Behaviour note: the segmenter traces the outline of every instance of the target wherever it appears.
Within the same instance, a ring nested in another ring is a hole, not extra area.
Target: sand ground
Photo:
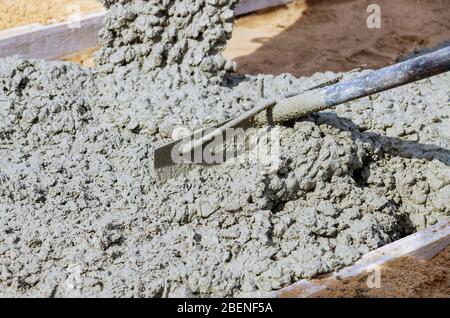
[[[299,76],[326,71],[345,71],[360,67],[375,68],[395,62],[399,55],[405,55],[420,47],[431,47],[450,38],[450,0],[411,1],[407,0],[382,0],[376,1],[382,9],[382,29],[368,29],[366,25],[367,14],[366,9],[370,1],[362,0],[339,1],[335,0],[306,1],[302,1],[238,19],[231,42],[223,55],[238,62],[240,73],[268,73],[277,74],[289,72]],[[409,258],[399,259],[385,266],[382,273],[383,284],[381,289],[368,289],[365,283],[367,278],[365,275],[341,283],[314,296],[321,297],[450,297],[450,247],[430,261],[419,261]],[[29,0],[0,0],[0,30],[32,23],[50,23],[62,21],[79,8],[84,13],[100,11],[103,7],[94,0],[53,0],[49,1]],[[90,66],[94,65],[92,57],[94,48],[62,59]]]
[[[369,29],[367,25],[369,0],[302,0],[297,2],[256,14],[252,14],[238,19],[232,38],[224,54],[227,58],[234,59],[238,64],[238,72],[253,74],[263,73],[280,74],[286,72],[299,76],[307,76],[317,72],[333,71],[335,72],[346,71],[356,68],[378,68],[395,62],[399,55],[406,55],[418,48],[432,47],[443,41],[450,39],[450,0],[411,1],[407,0],[377,0],[381,10],[381,29]],[[46,23],[63,20],[72,13],[70,9],[75,4],[80,5],[81,12],[89,12],[101,10],[101,5],[94,0],[53,0],[44,2],[36,0],[0,0],[0,29],[28,23]],[[60,59],[94,67],[93,54],[96,49],[92,48]]]
[[[411,1],[407,0],[378,0],[381,10],[381,29],[369,29],[367,25],[369,0],[351,0],[347,1],[329,0],[309,0],[296,3],[239,18],[231,40],[224,54],[228,58],[237,61],[239,73],[255,74],[261,73],[281,74],[287,72],[299,76],[308,76],[318,72],[332,71],[336,72],[347,71],[357,68],[378,68],[394,63],[399,56],[406,55],[419,48],[433,47],[442,42],[450,39],[450,0]],[[63,59],[90,66],[94,65],[92,57],[95,48]]]

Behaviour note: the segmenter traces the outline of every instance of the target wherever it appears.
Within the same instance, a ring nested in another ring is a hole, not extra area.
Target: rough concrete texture
[[[183,125],[190,127],[207,126],[252,108],[259,101],[281,96],[283,92],[308,88],[336,77],[333,73],[317,74],[309,78],[296,78],[290,75],[236,76],[215,68],[204,70],[202,61],[190,65],[188,52],[179,59],[168,59],[155,70],[143,70],[147,61],[154,61],[150,53],[130,62],[115,64],[114,54],[126,46],[120,36],[104,44],[101,56],[103,65],[114,64],[112,72],[84,69],[69,63],[38,61],[15,57],[0,60],[0,168],[0,296],[116,296],[120,297],[227,296],[266,295],[297,280],[348,265],[367,252],[450,215],[449,91],[450,73],[338,107],[281,127],[281,165],[270,174],[262,174],[263,168],[256,164],[226,164],[209,168],[198,168],[188,175],[174,179],[163,185],[157,184],[152,169],[152,150],[170,140],[174,126]],[[148,4],[177,8],[184,2],[189,9],[192,1],[122,1],[107,1],[110,11],[102,37],[125,15],[133,15],[138,20],[136,8],[146,8],[145,17],[165,15]],[[215,18],[219,12],[227,12],[227,1],[196,1],[201,11]],[[223,41],[198,36],[206,60],[224,45]],[[139,32],[131,23],[117,24],[117,33],[132,37]],[[190,35],[180,32],[178,40],[168,44],[167,52]],[[197,77],[200,81],[188,79],[183,75],[183,68]],[[347,73],[344,78],[351,78],[356,73]]]
[[[100,34],[100,42],[102,47],[96,59],[96,64],[104,71],[111,72],[121,66],[131,64],[140,68],[141,72],[152,72],[154,78],[161,69],[169,69],[171,73],[176,73],[185,81],[202,81],[213,78],[217,79],[215,75],[222,75],[224,71],[234,71],[234,63],[227,61],[219,54],[225,47],[227,40],[231,38],[234,16],[233,10],[239,0],[211,0],[177,1],[169,0],[129,1],[101,0],[103,4],[108,10],[105,25]],[[210,75],[206,78],[200,75],[205,72]],[[164,72],[161,76],[166,76]]]

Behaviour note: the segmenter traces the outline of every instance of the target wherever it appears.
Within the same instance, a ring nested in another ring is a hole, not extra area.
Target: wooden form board
[[[59,23],[49,25],[33,24],[22,27],[0,31],[0,58],[9,56],[18,55],[34,58],[53,59],[97,46],[98,42],[98,33],[103,24],[103,19],[105,15],[105,11],[84,15],[78,23],[69,22]],[[236,10],[236,15],[242,15],[271,7],[288,3],[296,0],[242,0]]]
[[[435,225],[373,251],[365,255],[358,261],[355,264],[333,273],[325,277],[310,280],[304,279],[292,285],[277,292],[275,296],[279,297],[300,298],[307,297],[326,288],[340,279],[340,280],[356,276],[365,272],[369,272],[375,268],[397,258],[405,256],[412,256],[421,259],[427,259],[431,258],[450,245],[450,219],[447,219]]]

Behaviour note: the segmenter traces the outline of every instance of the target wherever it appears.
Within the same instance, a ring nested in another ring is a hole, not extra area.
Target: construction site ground
[[[317,0],[306,2],[302,1],[238,18],[231,42],[225,52],[224,56],[237,61],[239,73],[256,74],[260,73],[277,74],[288,72],[298,76],[306,76],[319,72],[331,71],[336,72],[347,71],[357,68],[377,68],[393,63],[401,56],[410,54],[419,48],[432,47],[450,38],[450,20],[448,14],[449,0],[438,1],[382,0],[376,2],[382,9],[382,26],[379,30],[359,27],[367,17],[366,8],[370,1],[353,1]],[[367,288],[367,274],[343,281],[317,294],[312,297],[450,297],[450,247],[431,260],[423,261],[405,257],[394,261],[381,268],[381,288]],[[94,0],[56,0],[45,2],[34,0],[0,0],[0,30],[35,23],[45,24],[62,21],[73,13],[73,5],[79,5],[83,14],[101,10],[102,6]],[[61,59],[93,67],[93,57],[96,47],[86,51],[77,53]],[[447,11],[442,9],[447,5]]]

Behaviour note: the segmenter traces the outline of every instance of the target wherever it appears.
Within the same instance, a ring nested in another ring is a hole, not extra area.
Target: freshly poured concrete
[[[217,55],[230,36],[234,1],[131,0],[127,1],[103,1],[109,12],[101,38],[103,49],[96,60],[100,70],[84,69],[72,64],[14,58],[0,59],[0,107],[0,296],[235,296],[264,295],[298,280],[351,264],[363,254],[450,215],[450,198],[449,73],[317,114],[279,128],[281,137],[280,166],[267,174],[263,164],[225,164],[209,168],[199,168],[188,175],[161,185],[156,182],[152,166],[152,150],[171,139],[174,128],[181,126],[196,128],[213,124],[252,108],[261,100],[275,98],[288,91],[306,89],[334,78],[338,74],[328,73],[297,79],[290,75],[232,76],[233,64]],[[349,73],[342,76],[349,78],[358,74]]]

